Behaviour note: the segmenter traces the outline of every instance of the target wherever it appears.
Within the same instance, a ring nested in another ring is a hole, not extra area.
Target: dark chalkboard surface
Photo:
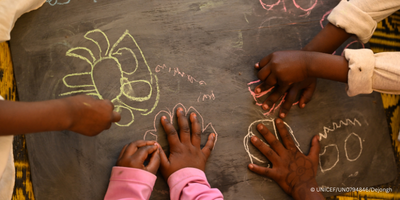
[[[179,106],[184,107],[187,112],[197,112],[201,116],[204,136],[215,131],[218,135],[217,144],[207,164],[206,173],[210,184],[222,191],[226,199],[282,199],[289,198],[273,181],[250,172],[246,165],[251,162],[268,165],[266,160],[248,141],[248,136],[259,133],[253,129],[258,122],[262,122],[272,129],[277,110],[265,112],[255,103],[254,98],[260,102],[265,97],[253,97],[250,90],[258,84],[253,64],[273,51],[289,49],[301,49],[327,22],[325,18],[338,1],[322,0],[217,0],[205,1],[193,0],[113,1],[69,0],[64,2],[52,1],[36,11],[26,14],[19,19],[12,33],[11,46],[19,94],[21,101],[34,101],[60,98],[71,95],[84,93],[99,98],[111,99],[122,114],[122,121],[95,137],[90,138],[66,131],[26,135],[35,195],[38,200],[53,199],[102,199],[106,191],[111,170],[122,147],[129,142],[140,139],[157,139],[163,147],[167,148],[164,133],[160,127],[159,118],[164,115],[174,119],[174,110]],[[380,95],[376,93],[351,98],[346,95],[344,84],[320,80],[313,99],[304,110],[294,106],[286,120],[301,151],[308,153],[312,136],[319,133],[322,137],[320,163],[317,180],[320,186],[371,186],[391,181],[396,173],[396,169]],[[151,199],[168,199],[168,187],[161,176],[156,183]],[[361,48],[358,42],[350,40],[342,47]]]

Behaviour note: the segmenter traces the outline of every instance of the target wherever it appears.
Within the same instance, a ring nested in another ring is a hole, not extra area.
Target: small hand
[[[200,148],[201,138],[201,126],[198,121],[195,113],[191,113],[190,118],[191,125],[189,128],[189,123],[185,116],[184,112],[182,108],[178,108],[177,112],[179,131],[179,136],[173,125],[169,122],[165,116],[161,117],[161,122],[164,129],[167,135],[167,139],[169,143],[170,147],[170,154],[168,158],[162,150],[160,154],[161,158],[161,172],[166,180],[170,175],[179,170],[183,168],[190,167],[199,169],[204,171],[206,162],[214,146],[215,142],[215,134],[213,133],[209,135],[208,140],[205,145],[202,149]]]
[[[158,169],[160,165],[159,145],[154,141],[148,141],[140,140],[131,143],[127,145],[125,145],[121,152],[117,161],[117,166],[127,167],[141,169],[149,172],[156,175]],[[144,161],[148,160],[149,155],[151,155],[147,166],[144,165]]]
[[[110,128],[112,122],[118,122],[121,117],[119,113],[113,111],[114,105],[108,100],[97,100],[92,97],[85,95],[78,95],[63,99],[67,104],[68,109],[70,113],[70,123],[68,130],[69,130],[85,135],[89,136],[93,136],[98,134],[102,131]]]
[[[250,170],[256,173],[270,178],[277,182],[282,189],[288,194],[293,196],[296,199],[324,199],[320,193],[310,191],[310,187],[318,187],[315,179],[318,167],[320,146],[318,136],[315,136],[312,140],[311,148],[308,156],[306,156],[299,151],[281,119],[276,119],[276,127],[283,141],[284,147],[282,144],[264,125],[258,124],[257,129],[263,136],[270,146],[267,145],[255,136],[251,138],[253,145],[263,153],[272,163],[272,168],[261,167],[255,164],[249,164],[248,166]]]

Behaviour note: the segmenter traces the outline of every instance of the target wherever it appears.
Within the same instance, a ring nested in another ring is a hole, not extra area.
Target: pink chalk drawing
[[[180,75],[182,77],[187,77],[187,80],[191,83],[195,83],[195,82],[199,84],[200,85],[208,85],[202,80],[197,80],[192,76],[183,72],[180,71],[179,68],[175,67],[175,68],[168,67],[164,64],[162,65],[157,65],[155,68],[155,72],[158,73],[162,70],[168,70],[168,72],[173,74],[173,76]]]
[[[258,99],[259,98],[264,96],[271,92],[274,88],[276,86],[274,86],[267,90],[262,92],[259,94],[258,95],[254,93],[250,86],[255,84],[261,82],[260,80],[258,80],[250,82],[246,85],[248,85],[248,89],[255,102],[256,105],[262,107],[262,103],[259,102]],[[285,98],[287,94],[288,93],[285,93],[278,104],[276,106],[276,103],[274,104],[273,105],[267,112],[263,113],[263,115],[268,115],[268,117],[271,113],[275,113],[276,110],[285,102]],[[294,103],[291,105],[296,105],[299,103],[298,101]]]
[[[267,4],[265,3],[261,0],[259,0],[261,5],[262,5],[263,9],[267,10],[271,10],[276,6],[282,3],[283,4],[283,8],[284,12],[287,12],[286,3],[285,5],[285,0],[279,0],[276,2],[272,4]],[[319,0],[315,0],[313,4],[308,8],[304,8],[299,5],[296,1],[297,0],[292,0],[293,3],[296,8],[305,12],[306,12],[306,15],[310,14],[311,10],[313,10],[315,8],[318,1]]]
[[[191,106],[187,109],[182,103],[179,103],[174,106],[172,110],[166,109],[167,110],[162,110],[157,113],[154,118],[153,125],[153,129],[149,130],[146,131],[144,135],[143,139],[146,140],[146,137],[154,137],[157,142],[158,138],[156,124],[161,122],[157,121],[159,115],[164,114],[170,122],[172,125],[173,123],[174,115],[176,114],[175,111],[178,107],[184,108],[183,109],[186,115],[192,112],[196,113],[198,120],[199,118],[199,123],[201,123],[201,131],[202,133],[208,129],[209,128],[212,130],[215,135],[215,143],[216,145],[218,137],[218,133],[215,130],[211,122],[204,126],[204,120],[202,116],[198,110]],[[214,146],[215,149],[215,144]]]

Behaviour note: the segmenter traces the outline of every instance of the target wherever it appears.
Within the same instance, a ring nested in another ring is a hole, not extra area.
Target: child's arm
[[[255,147],[259,149],[272,163],[272,168],[261,167],[255,164],[249,164],[248,166],[250,170],[256,173],[270,178],[277,182],[284,191],[295,199],[303,200],[306,199],[321,200],[325,199],[322,194],[316,191],[318,186],[315,179],[318,169],[320,145],[318,136],[315,136],[312,140],[311,148],[308,156],[306,156],[298,150],[292,138],[284,125],[282,120],[278,118],[275,122],[278,131],[282,139],[284,146],[282,144],[263,124],[258,124],[257,128],[270,146],[267,145],[255,136],[251,137],[251,141]]]
[[[133,142],[128,145],[125,145],[120,154],[117,162],[117,166],[113,167],[108,189],[104,199],[109,200],[123,199],[126,200],[148,200],[150,196],[157,177],[156,174],[160,164],[158,145],[155,141],[145,141],[141,140],[139,141]],[[150,157],[148,165],[144,167],[144,162]]]
[[[170,189],[170,196],[171,200],[186,199],[184,200],[199,199],[209,200],[218,199],[223,199],[222,193],[217,189],[212,189],[207,180],[204,172],[206,162],[214,146],[215,140],[215,133],[211,133],[206,144],[202,149],[200,148],[201,136],[201,126],[198,121],[195,113],[191,113],[190,118],[191,126],[190,126],[182,108],[177,109],[178,124],[180,131],[179,136],[173,125],[169,122],[164,115],[161,119],[162,125],[167,135],[167,139],[170,146],[170,154],[168,158],[161,149],[160,155],[161,159],[161,172],[166,180],[167,178]]]
[[[113,104],[107,100],[96,100],[90,96],[82,95],[53,100],[38,102],[22,102],[0,101],[0,135],[14,135],[30,133],[50,131],[69,130],[86,135],[91,136],[96,135],[105,129],[107,129],[111,126],[112,122],[116,122],[120,120],[120,114],[113,111]]]

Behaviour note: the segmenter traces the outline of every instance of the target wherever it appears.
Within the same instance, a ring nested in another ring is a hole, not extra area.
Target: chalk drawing
[[[166,115],[166,116],[172,125],[173,123],[174,115],[177,114],[175,110],[179,107],[183,108],[185,115],[186,115],[192,112],[195,112],[199,121],[200,124],[201,122],[201,131],[202,133],[208,129],[206,128],[211,128],[213,132],[215,135],[215,144],[217,143],[218,135],[211,122],[204,126],[204,121],[203,117],[199,111],[192,106],[191,105],[188,109],[181,103],[179,103],[174,106],[172,110],[166,109],[167,110],[162,110],[157,113],[154,118],[153,125],[153,129],[149,130],[146,131],[143,138],[145,140],[154,140],[158,141],[158,131],[156,125],[156,124],[160,123],[157,119],[160,114]],[[152,139],[147,139],[150,138]]]
[[[69,4],[70,2],[70,0],[66,0],[62,2],[57,0],[46,0],[47,3],[49,3],[49,5],[53,6],[58,5],[62,5]],[[96,1],[98,0],[94,0],[94,3],[98,2]]]
[[[319,160],[320,164],[319,165],[322,172],[324,173],[331,170],[332,169],[336,166],[340,159],[339,154],[339,149],[337,145],[338,144],[329,144],[324,147],[324,151],[323,152],[319,154],[320,159]],[[361,155],[363,150],[362,141],[361,137],[357,134],[353,132],[346,137],[344,141],[344,149],[347,160],[352,161],[352,162],[357,160]],[[349,119],[341,120],[338,123],[334,122],[332,124],[332,129],[330,126],[326,127],[326,126],[323,127],[324,133],[319,133],[320,138],[320,142],[323,139],[327,139],[328,135],[328,133],[332,132],[340,128],[352,125],[355,126],[357,125],[361,127],[362,126],[360,122],[355,118],[354,119],[354,120]],[[328,167],[326,166],[322,166],[321,163],[321,156],[325,155],[327,147],[335,147],[337,154],[336,160],[333,165]],[[348,139],[352,136],[355,137],[359,140],[360,145],[360,149],[359,152],[355,158],[349,158],[348,154],[347,143]]]
[[[344,149],[345,147],[345,153],[347,160],[352,161],[354,161],[358,159],[361,155],[363,148],[362,144],[362,140],[361,137],[354,133],[349,134],[346,138],[345,141]],[[359,141],[360,146],[360,150],[358,154],[355,158],[351,159],[353,158],[349,158],[348,153],[347,147],[347,143],[348,139],[352,136],[357,137],[357,138]]]
[[[283,8],[281,8],[285,11],[283,12],[287,12],[286,3],[285,5],[285,0],[279,0],[276,2],[272,4],[267,4],[265,3],[261,0],[259,0],[260,3],[265,10],[271,10],[276,6],[282,3]],[[309,15],[312,9],[313,10],[315,8],[318,1],[319,0],[314,0],[314,3],[308,8],[304,8],[299,5],[296,1],[297,0],[292,0],[293,3],[296,8],[305,12],[306,12],[306,15]]]
[[[157,65],[155,68],[155,72],[158,73],[162,70],[168,70],[168,72],[173,74],[173,76],[180,75],[182,77],[187,77],[187,80],[191,83],[198,83],[200,85],[208,85],[202,80],[197,80],[192,76],[183,72],[180,71],[179,68],[175,67],[175,68],[168,67],[164,64],[162,65]]]
[[[144,55],[133,36],[126,30],[120,38],[114,44],[110,50],[110,43],[106,34],[102,30],[96,29],[85,33],[84,38],[94,43],[98,48],[100,54],[95,56],[91,50],[85,47],[77,47],[69,49],[66,53],[66,56],[75,57],[87,62],[91,66],[91,70],[88,72],[67,74],[62,80],[65,86],[72,89],[76,88],[76,90],[60,94],[60,96],[64,96],[79,93],[84,93],[103,99],[102,93],[108,91],[99,91],[96,82],[103,80],[96,80],[92,73],[100,68],[102,62],[111,62],[117,66],[117,68],[110,67],[111,70],[117,70],[120,75],[120,79],[115,81],[119,82],[119,92],[111,101],[114,105],[116,111],[120,113],[124,109],[130,112],[131,120],[125,124],[115,123],[120,126],[130,126],[134,121],[134,116],[133,111],[139,112],[143,115],[147,115],[153,112],[159,101],[159,89],[157,76],[153,73],[148,65]],[[122,56],[124,51],[127,54],[133,63],[132,71],[128,72],[123,70],[120,62],[117,57]],[[137,108],[129,105],[125,102],[121,100],[122,97],[126,98],[133,102],[144,102],[152,99],[155,103],[147,108]],[[77,77],[91,79],[91,83],[89,84],[76,85],[68,83],[68,78],[72,77]],[[139,68],[144,70],[148,75],[148,80],[132,80],[134,74]],[[136,96],[132,85],[139,84],[148,92],[147,95],[141,96]],[[120,42],[123,40],[133,42],[136,49],[133,49]],[[95,34],[102,35],[103,43],[101,43],[91,37]],[[86,57],[78,53],[83,51],[85,51],[90,55]],[[134,50],[136,50],[140,55],[135,54]],[[140,62],[138,61],[138,56],[140,56]],[[101,48],[105,44],[106,48]]]
[[[274,86],[267,90],[262,92],[259,94],[255,94],[251,88],[250,86],[258,83],[262,81],[258,80],[257,80],[255,81],[250,82],[246,85],[248,85],[248,90],[253,98],[255,102],[255,105],[262,107],[262,103],[259,102],[259,98],[260,98],[266,95],[271,92],[274,88],[276,86]],[[285,102],[285,98],[287,94],[288,93],[285,93],[280,100],[278,104],[274,103],[272,107],[270,109],[263,113],[263,115],[267,115],[268,116],[273,113]],[[296,105],[300,102],[296,102],[291,105]]]
[[[271,133],[275,134],[275,136],[279,141],[278,133],[275,126],[275,120],[273,119],[260,119],[262,120],[257,120],[251,123],[248,128],[248,132],[246,136],[244,137],[243,142],[244,148],[248,155],[251,163],[254,163],[253,159],[261,163],[265,163],[267,161],[262,160],[262,158],[259,158],[255,156],[250,152],[249,145],[251,137],[255,136],[255,135],[252,130],[252,129],[255,124],[264,123],[271,123],[273,127],[273,131],[269,130],[271,131]],[[293,132],[290,126],[285,122],[284,123],[287,128],[289,133],[291,134],[297,148],[301,153],[300,145],[293,133]],[[270,167],[269,163],[268,166],[269,167]]]
[[[319,164],[320,168],[323,173],[332,169],[336,166],[339,161],[339,150],[337,145],[335,144],[330,144],[325,146],[323,151],[320,155],[319,153],[320,160],[319,158]],[[321,156],[322,156],[326,153],[326,149],[329,147],[334,147],[337,153],[336,160],[332,165],[332,166],[325,168],[322,167],[321,160]]]
[[[209,94],[205,94],[200,92],[200,94],[198,98],[197,97],[197,102],[200,102],[200,99],[203,103],[205,100],[215,100],[215,96],[212,90],[211,89],[211,93]]]

